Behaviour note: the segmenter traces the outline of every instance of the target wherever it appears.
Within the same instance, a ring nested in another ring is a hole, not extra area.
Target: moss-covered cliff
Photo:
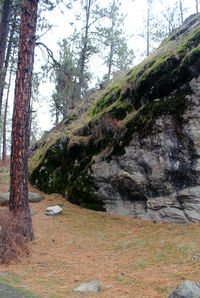
[[[147,138],[151,138],[155,133],[159,134],[159,129],[156,125],[162,117],[172,121],[175,134],[180,146],[187,151],[188,163],[183,159],[188,165],[185,177],[177,171],[168,169],[163,181],[173,186],[165,191],[167,195],[176,190],[180,190],[187,186],[194,186],[197,182],[192,156],[196,156],[196,149],[190,136],[185,142],[186,137],[183,130],[184,122],[184,114],[188,106],[188,99],[194,92],[191,87],[191,81],[200,75],[200,15],[194,15],[187,19],[182,26],[166,39],[154,53],[140,64],[132,69],[126,74],[113,80],[105,90],[100,90],[95,93],[83,104],[75,109],[70,117],[62,122],[59,127],[46,134],[38,143],[37,150],[32,153],[29,164],[29,176],[31,183],[47,193],[58,192],[66,196],[69,201],[92,209],[101,210],[107,209],[106,205],[109,198],[113,202],[113,192],[117,198],[119,192],[122,200],[129,201],[138,200],[142,202],[150,197],[164,195],[156,187],[151,174],[148,174],[148,169],[145,170],[145,179],[149,181],[139,187],[135,181],[126,188],[134,188],[130,193],[123,187],[115,193],[117,184],[123,183],[115,181],[116,173],[111,165],[118,159],[117,171],[125,171],[125,166],[120,165],[120,158],[127,156],[127,148],[136,137],[138,141],[137,145],[141,149]],[[108,180],[103,176],[95,174],[95,169],[99,170],[100,163],[104,164],[105,170],[104,174],[110,176]],[[114,170],[112,175],[105,172],[107,168],[110,174]],[[181,187],[181,180],[185,182]],[[127,175],[132,174],[126,170]],[[148,168],[148,164],[143,166]],[[153,170],[149,166],[149,171]]]

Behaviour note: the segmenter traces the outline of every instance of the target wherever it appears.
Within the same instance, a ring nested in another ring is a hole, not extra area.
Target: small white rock
[[[50,216],[56,216],[61,214],[62,212],[62,208],[60,206],[56,205],[55,206],[51,206],[46,208],[45,215]]]
[[[75,291],[80,291],[87,292],[85,291],[95,292],[99,292],[101,289],[101,287],[98,281],[93,281],[86,283],[82,284],[79,286],[73,289]]]

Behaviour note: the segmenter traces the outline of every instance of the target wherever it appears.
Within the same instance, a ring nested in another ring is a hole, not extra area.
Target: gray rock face
[[[50,216],[56,216],[61,214],[62,212],[62,208],[60,206],[56,205],[55,206],[51,206],[46,208],[46,210],[45,215]]]
[[[169,298],[200,298],[200,283],[192,282],[194,281],[187,280],[176,289],[172,291],[168,297]]]
[[[177,120],[171,115],[164,115],[157,119],[153,126],[152,133],[142,138],[140,136],[138,132],[134,134],[130,143],[125,149],[125,154],[118,156],[112,156],[110,161],[96,159],[92,166],[92,173],[95,183],[98,187],[96,194],[104,203],[107,212],[118,214],[128,215],[147,220],[159,222],[177,222],[179,223],[200,221],[200,178],[200,137],[200,77],[190,81],[190,86],[193,94],[187,95],[187,105],[183,117],[181,125],[177,123]]]
[[[90,292],[99,292],[101,289],[101,287],[98,281],[93,281],[86,283],[82,284],[79,286],[73,289],[75,291]]]

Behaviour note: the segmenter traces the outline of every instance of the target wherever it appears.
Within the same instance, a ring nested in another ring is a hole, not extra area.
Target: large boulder
[[[200,14],[189,17],[183,25],[169,36],[152,55],[124,75],[111,82],[105,90],[94,93],[90,99],[91,103],[85,112],[82,106],[73,111],[69,119],[65,119],[60,125],[59,130],[53,130],[42,138],[36,152],[29,161],[30,177],[31,184],[48,193],[58,192],[65,196],[70,202],[96,210],[104,210],[110,213],[128,215],[157,222],[195,222],[200,221],[200,100]]]
[[[36,203],[42,201],[40,200],[44,200],[44,196],[38,193],[29,192],[28,196],[29,194],[29,202]]]
[[[199,283],[192,281],[188,280],[183,283],[177,288],[172,291],[168,297],[169,298],[200,298],[200,283]]]

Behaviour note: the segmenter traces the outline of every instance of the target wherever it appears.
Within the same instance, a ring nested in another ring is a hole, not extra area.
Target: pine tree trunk
[[[112,20],[111,31],[111,38],[110,49],[108,65],[108,71],[107,78],[110,79],[111,75],[111,71],[113,66],[113,62],[114,48],[114,23],[115,21],[112,14],[112,18],[111,22]],[[114,7],[115,3],[115,0],[113,0],[112,5],[112,7]],[[113,10],[113,8],[111,9]]]
[[[196,13],[198,13],[198,0],[196,0]]]
[[[4,115],[3,130],[3,145],[2,160],[4,164],[6,162],[7,150],[7,145],[6,134],[7,120],[8,104],[8,102],[10,90],[11,81],[13,68],[13,64],[12,62],[11,66],[9,78],[7,93],[5,105]]]
[[[11,53],[11,49],[12,49],[14,33],[15,29],[16,21],[16,12],[13,19],[12,27],[11,27],[9,39],[8,44],[6,56],[5,61],[4,67],[4,71],[2,73],[0,77],[1,81],[0,88],[0,103],[4,102],[3,101],[3,95],[5,84],[6,75],[8,66]]]
[[[2,14],[0,26],[0,85],[2,88],[4,72],[3,70],[5,55],[7,38],[8,34],[8,30],[10,11],[10,5],[11,1],[9,0],[4,0]],[[0,117],[1,119],[2,103],[2,99],[1,97],[0,106]]]
[[[181,24],[182,26],[183,22],[183,11],[182,4],[182,0],[179,0],[180,10]]]
[[[28,151],[30,135],[29,127],[30,113],[30,104],[32,81],[32,75],[34,59],[35,37],[37,17],[37,12],[38,0],[24,0],[23,4],[21,21],[19,45],[19,50],[17,74],[16,78],[15,93],[12,130],[11,168],[10,169],[10,195],[9,208],[12,213],[17,216],[23,218],[23,225],[20,226],[21,232],[27,239],[32,240],[34,239],[28,199]]]
[[[108,80],[110,80],[112,67],[113,65],[113,41],[111,41],[110,51],[109,58],[108,68],[108,72],[107,76]]]
[[[29,133],[31,139],[32,124],[33,120],[33,100],[31,97],[30,102],[30,111],[29,126]]]
[[[59,123],[59,112],[57,108],[56,111],[56,117],[55,126],[57,127]]]
[[[91,4],[91,0],[89,0],[87,4],[85,10],[86,8],[86,19],[85,32],[83,42],[83,46],[81,54],[80,63],[80,68],[79,85],[79,94],[81,97],[81,93],[84,81],[84,74],[85,70],[86,56],[88,48],[88,38],[89,24],[90,14]]]
[[[148,0],[147,6],[148,4],[147,11],[147,57],[149,56],[150,52],[150,3]]]

